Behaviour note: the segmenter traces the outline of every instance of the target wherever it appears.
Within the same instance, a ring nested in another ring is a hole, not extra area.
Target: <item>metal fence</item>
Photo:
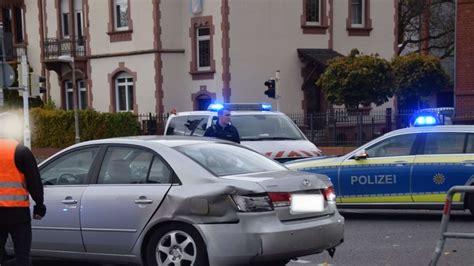
[[[319,113],[291,113],[287,114],[298,126],[302,130],[309,140],[319,146],[359,146],[380,136],[393,130],[409,127],[414,110],[400,110],[395,112],[390,108],[383,110],[357,110],[353,111],[344,109],[335,109]],[[140,114],[138,117],[142,130],[142,134],[159,135],[163,134],[168,114],[163,114],[157,117],[157,114]],[[464,119],[458,123],[471,124],[474,120],[474,111],[463,113],[460,117]]]

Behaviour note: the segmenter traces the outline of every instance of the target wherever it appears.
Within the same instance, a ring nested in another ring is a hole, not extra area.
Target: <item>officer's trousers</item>
[[[5,257],[5,249],[6,241],[9,234],[13,241],[16,263],[16,265],[21,266],[30,266],[30,253],[32,237],[31,222],[27,222],[23,223],[9,224],[4,224],[0,225],[0,265]]]

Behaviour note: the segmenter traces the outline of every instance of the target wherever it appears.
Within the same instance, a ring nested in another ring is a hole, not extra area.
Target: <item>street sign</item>
[[[0,63],[0,87],[3,88],[11,86],[14,82],[16,77],[15,78],[15,73],[12,67],[8,64],[4,63]]]

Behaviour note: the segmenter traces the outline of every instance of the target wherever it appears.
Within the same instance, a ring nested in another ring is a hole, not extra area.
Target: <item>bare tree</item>
[[[441,59],[453,56],[454,49],[455,27],[455,0],[399,0],[398,33],[399,55],[415,52],[426,52],[436,56]]]

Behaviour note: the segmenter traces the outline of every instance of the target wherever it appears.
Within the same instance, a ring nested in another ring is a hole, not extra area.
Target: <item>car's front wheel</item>
[[[146,261],[148,266],[174,265],[186,266],[188,265],[203,266],[208,264],[206,248],[205,244],[198,232],[191,226],[182,224],[181,224],[169,224],[159,228],[156,232],[154,232],[146,248]]]

